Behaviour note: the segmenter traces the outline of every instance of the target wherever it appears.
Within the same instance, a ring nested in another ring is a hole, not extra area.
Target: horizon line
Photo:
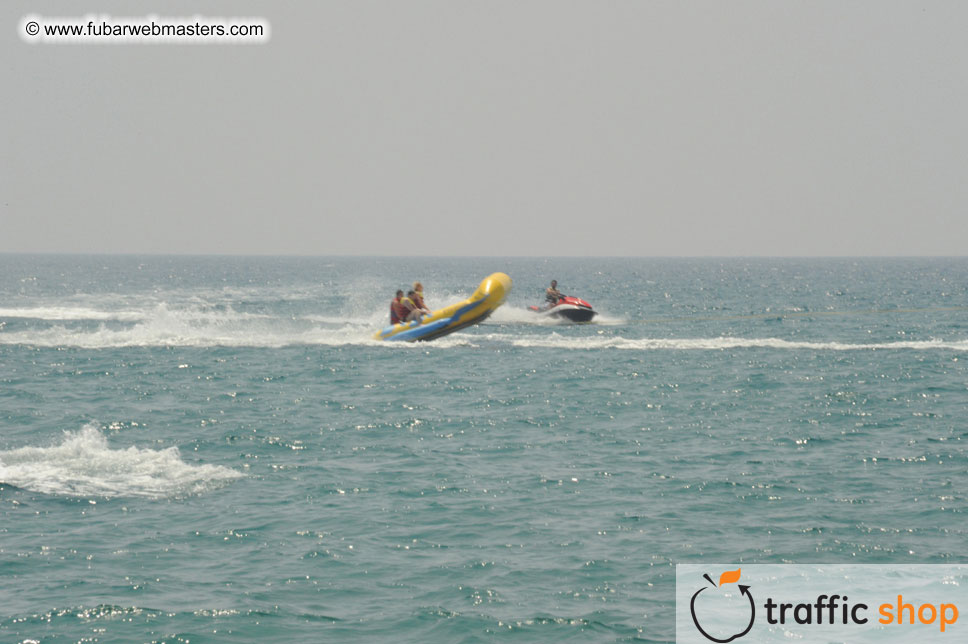
[[[0,251],[0,256],[49,256],[82,257],[186,257],[265,258],[277,258],[310,259],[314,258],[367,259],[603,259],[743,259],[961,259],[968,258],[968,254],[962,255],[928,254],[878,255],[805,255],[609,255],[468,255],[456,254],[434,255],[421,254],[407,255],[375,254],[342,254],[263,253],[187,252],[98,252],[76,251]]]

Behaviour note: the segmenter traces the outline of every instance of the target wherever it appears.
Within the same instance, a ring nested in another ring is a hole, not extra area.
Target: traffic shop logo
[[[690,602],[690,611],[693,623],[699,633],[709,641],[724,644],[745,636],[752,629],[755,619],[755,602],[748,585],[738,584],[741,575],[741,568],[733,571],[725,571],[720,575],[718,584],[714,583],[707,573],[702,576],[709,583],[701,587],[692,596]],[[704,619],[702,614],[710,609],[710,604],[723,604],[732,594],[732,588],[738,588],[740,593],[749,602],[741,602],[741,607],[738,612],[730,606],[733,618],[727,619],[728,625],[720,625],[721,619],[714,619],[707,615]],[[710,626],[711,621],[716,622],[720,629],[715,629]],[[735,633],[729,634],[732,629],[738,629]],[[728,584],[737,584],[737,586],[727,587]],[[702,626],[705,619],[706,627]],[[714,636],[710,631],[716,632]]]

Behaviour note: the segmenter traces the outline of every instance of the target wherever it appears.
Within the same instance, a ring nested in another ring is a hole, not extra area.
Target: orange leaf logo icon
[[[719,581],[719,587],[726,583],[734,583],[739,581],[741,572],[741,568],[733,571],[726,571],[721,574]]]

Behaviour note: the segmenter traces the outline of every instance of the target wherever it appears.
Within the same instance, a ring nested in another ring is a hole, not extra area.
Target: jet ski
[[[576,297],[570,296],[562,296],[554,306],[530,306],[529,309],[534,312],[543,316],[565,319],[578,323],[591,321],[593,317],[597,314],[588,302]]]

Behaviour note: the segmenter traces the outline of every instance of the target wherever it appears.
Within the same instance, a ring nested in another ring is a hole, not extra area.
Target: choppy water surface
[[[960,561],[966,545],[968,298],[968,260],[721,260],[218,258],[0,256],[0,642],[482,641],[502,632],[524,642],[673,640],[675,563],[708,561],[916,563]],[[459,301],[497,269],[512,275],[515,290],[489,322],[434,342],[408,345],[373,343],[392,292],[420,278],[432,307]],[[527,310],[552,278],[602,311],[598,324],[572,326],[536,321]]]

